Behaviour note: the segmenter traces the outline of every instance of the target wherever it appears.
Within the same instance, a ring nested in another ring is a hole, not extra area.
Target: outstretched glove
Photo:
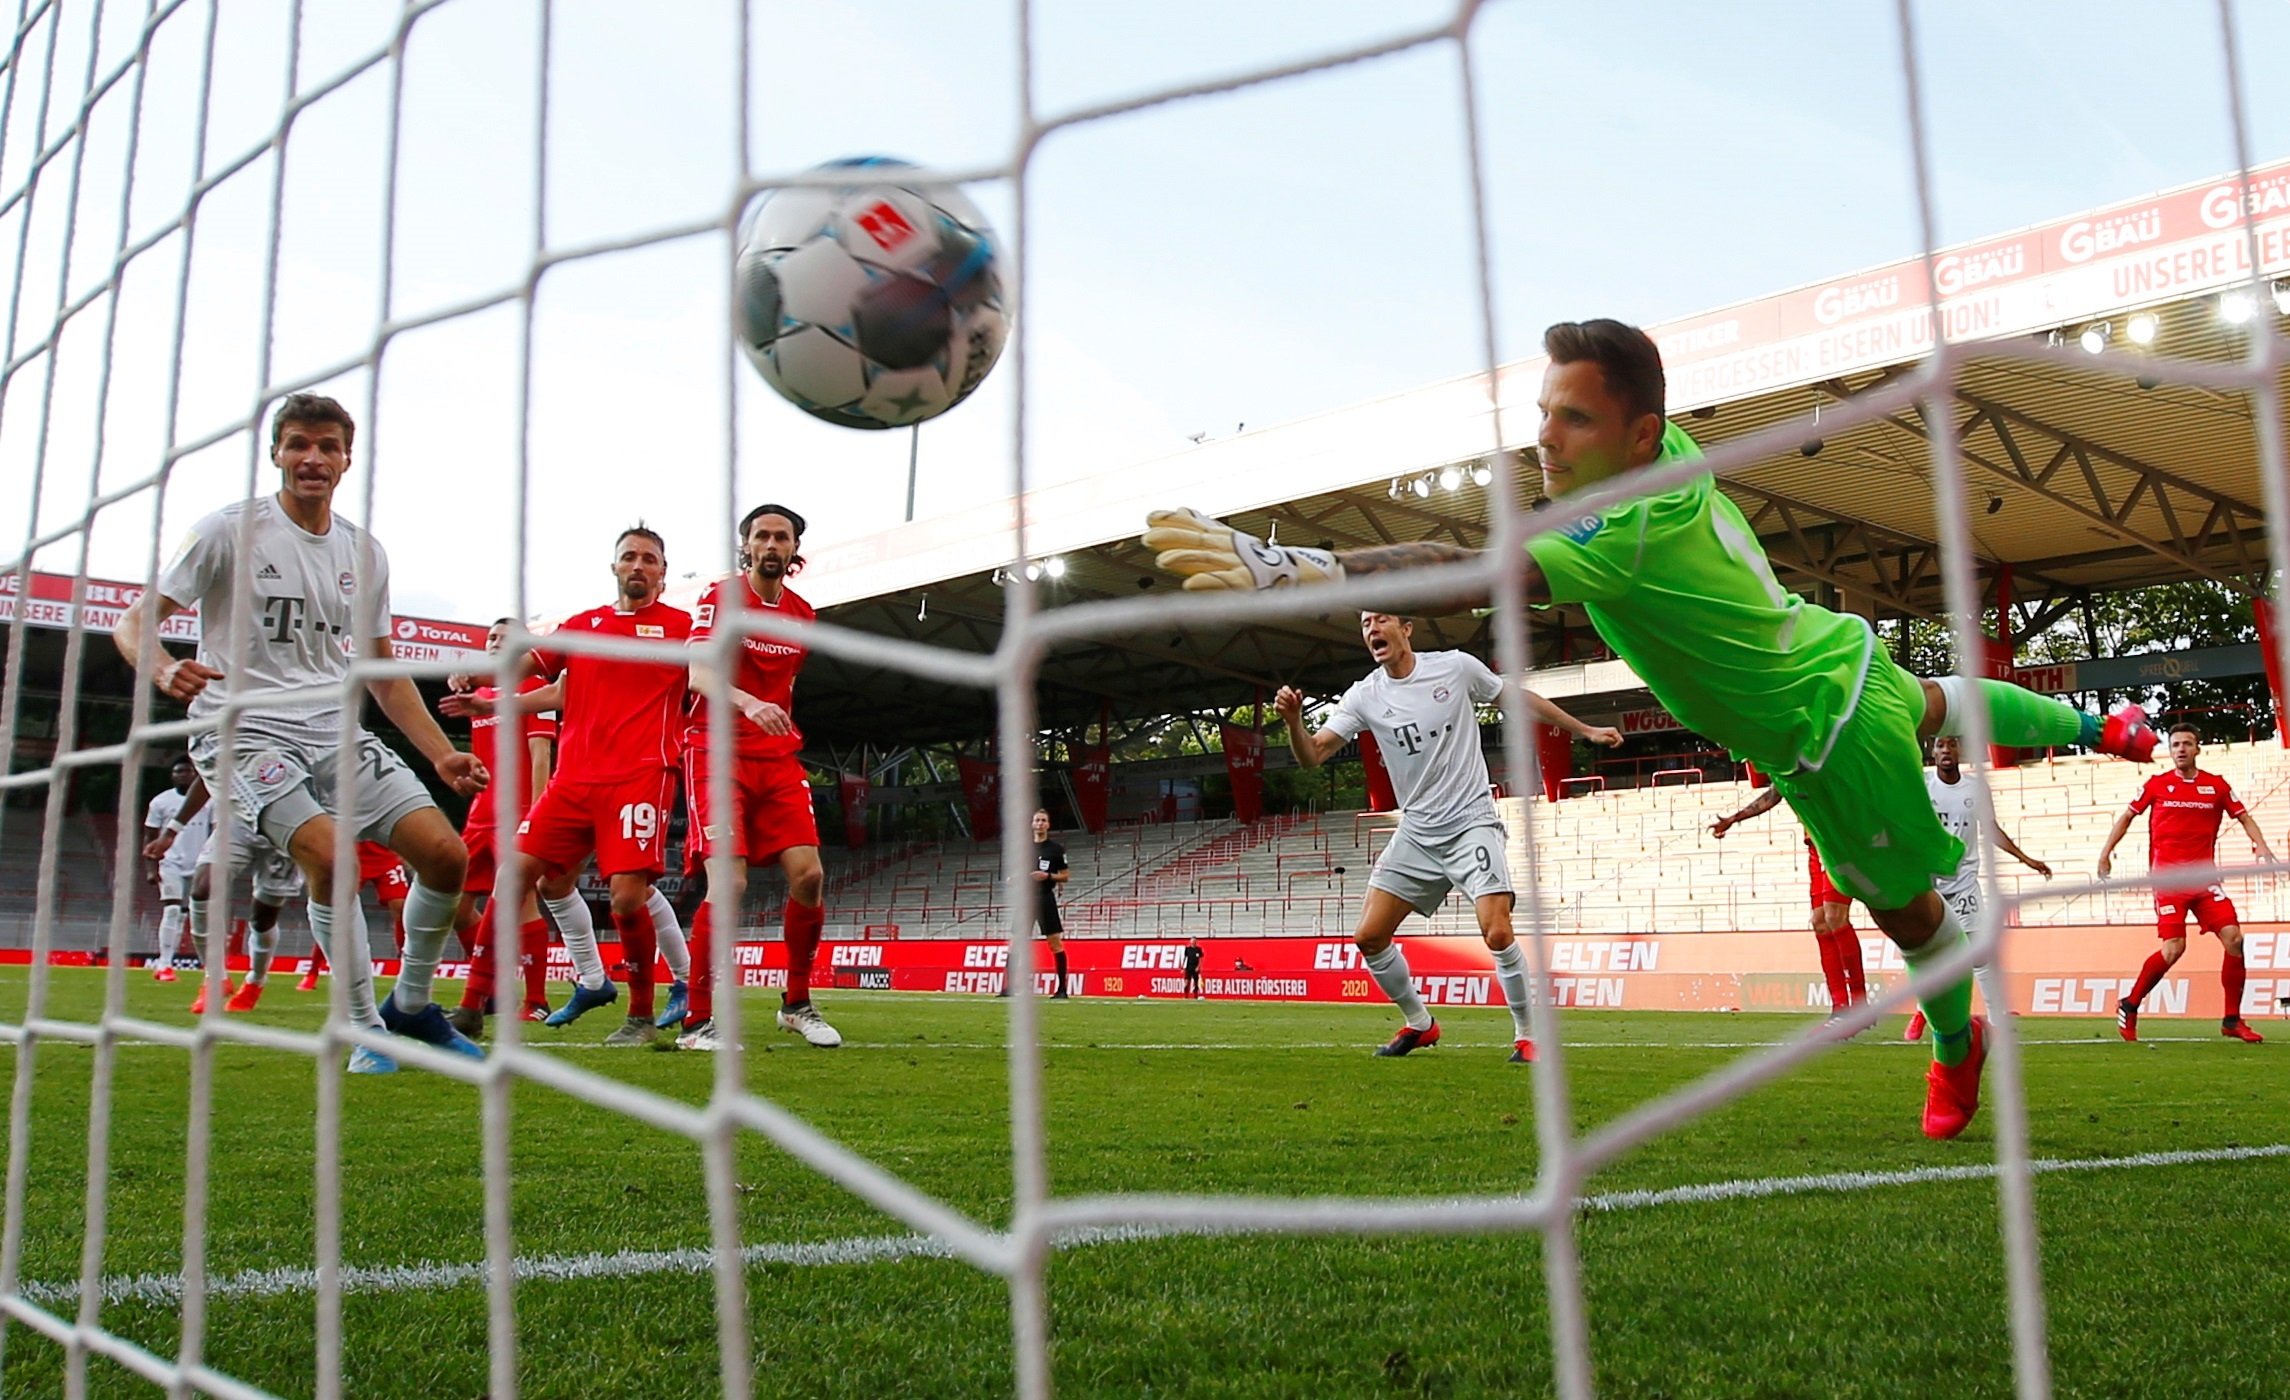
[[[1150,511],[1142,543],[1156,552],[1156,564],[1165,571],[1185,576],[1184,587],[1189,590],[1242,589],[1261,590],[1278,587],[1341,581],[1346,573],[1331,551],[1274,545],[1189,509]]]

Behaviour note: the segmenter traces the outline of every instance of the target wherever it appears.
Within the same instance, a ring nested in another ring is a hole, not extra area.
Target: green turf
[[[1438,1048],[1395,1062],[1365,1055],[1393,1021],[1375,1009],[1086,1001],[1045,1006],[1052,1184],[1061,1193],[1129,1190],[1421,1195],[1527,1190],[1537,1163],[1528,1073],[1509,1065],[1502,1013],[1454,1012]],[[1602,1395],[2002,1396],[2011,1389],[1994,1184],[1964,1181],[1587,1215],[1577,1230]],[[1054,1376],[1061,1395],[1536,1395],[1551,1389],[1539,1241],[1515,1236],[1465,1239],[1170,1238],[1079,1246],[1058,1254],[1050,1273]],[[2290,1256],[2290,1158],[2044,1176],[2037,1185],[2057,1393],[2082,1396],[2282,1394],[2280,1326],[2260,1296]],[[1002,1002],[836,993],[822,999],[852,1044],[828,1054],[758,1029],[749,1082],[846,1144],[987,1224],[1005,1224],[1010,1198]],[[754,1267],[749,1285],[760,1394],[1000,1395],[1012,1387],[1005,1286],[953,1261]],[[2024,1020],[2036,1155],[2077,1158],[2290,1141],[2290,1034],[2259,1048],[2219,1041],[2213,1023],[2150,1018],[2149,1034],[2191,1038],[2129,1047],[2093,1021]],[[1593,1192],[1842,1170],[1895,1170],[1993,1160],[1990,1117],[1952,1145],[1918,1136],[1922,1054],[1872,1032],[1783,1082],[1640,1149],[1589,1183]],[[706,1246],[700,1153],[687,1140],[528,1085],[516,1093],[514,1221],[522,1257]],[[344,1252],[353,1265],[481,1259],[476,1090],[412,1072],[347,1082]],[[530,1396],[703,1395],[715,1386],[714,1293],[706,1275],[661,1273],[519,1287],[521,1389]],[[214,1275],[312,1262],[314,1074],[305,1058],[227,1047],[216,1054],[208,1269]],[[119,1050],[105,1273],[179,1272],[188,1056],[175,1049]],[[477,1284],[349,1297],[344,1366],[352,1395],[481,1396],[487,1387],[483,1291]],[[1569,1017],[1577,1124],[1594,1125],[1745,1052],[1698,1042],[1763,1040],[1802,1029],[1803,1018],[1595,1013]],[[80,1273],[92,1050],[51,1042],[38,1051],[22,1277],[67,1282]],[[824,1241],[905,1231],[758,1139],[741,1150],[740,1204],[749,1243]],[[297,1293],[215,1301],[205,1355],[216,1368],[283,1395],[311,1392],[313,1298]],[[705,1098],[715,1060],[706,1056],[584,1050],[565,1060],[691,1103]],[[0,1394],[49,1395],[63,1388],[62,1349],[12,1324],[0,1363]],[[179,1337],[174,1305],[111,1303],[104,1325],[165,1356]],[[56,972],[50,1014],[86,1019],[100,1002],[101,973]],[[182,1021],[187,989],[128,979],[137,1013]],[[282,981],[256,1020],[309,1027],[319,1010]],[[151,1394],[142,1381],[100,1359],[87,1367],[91,1395]],[[603,1012],[535,1042],[592,1045],[614,1022]],[[0,975],[0,1017],[20,1017],[27,974]]]

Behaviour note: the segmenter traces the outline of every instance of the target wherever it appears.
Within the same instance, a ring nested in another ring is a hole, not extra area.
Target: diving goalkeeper
[[[2104,720],[2003,681],[1919,680],[1889,660],[1866,620],[1810,604],[1783,588],[1741,512],[1706,473],[1677,488],[1582,515],[1527,541],[1526,602],[1583,604],[1598,632],[1684,727],[1714,739],[1767,773],[1800,818],[1837,886],[1864,902],[1913,970],[1964,946],[1968,934],[1934,886],[1957,871],[1963,844],[1940,824],[1924,787],[1920,739],[1937,734],[1961,735],[1970,706],[1984,703],[1995,743],[2029,748],[2076,743],[2144,763],[2158,742],[2135,705]],[[1666,382],[1658,350],[1642,331],[1609,319],[1550,326],[1537,446],[1545,493],[1556,501],[1626,473],[1701,456],[1695,442],[1664,416]],[[1433,541],[1333,552],[1273,546],[1189,511],[1154,512],[1142,540],[1189,589],[1267,588],[1462,561],[1480,551]],[[1927,994],[1920,1003],[1934,1035],[1921,1129],[1935,1140],[1957,1137],[1976,1114],[1985,1030],[1972,1016],[1970,977]]]

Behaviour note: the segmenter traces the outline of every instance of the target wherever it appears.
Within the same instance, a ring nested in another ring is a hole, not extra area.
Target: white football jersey
[[[178,833],[161,861],[161,869],[164,874],[189,878],[194,872],[211,834],[215,805],[211,800],[186,822],[182,831]]]
[[[162,829],[178,815],[188,796],[170,786],[159,791],[151,800],[147,807],[144,825],[147,829],[157,830]]]
[[[356,623],[356,594],[361,587],[373,593],[373,613],[365,638],[388,637],[391,628],[388,565],[384,551],[366,532],[335,514],[327,534],[313,536],[295,524],[271,494],[232,504],[198,521],[159,581],[159,592],[175,603],[198,606],[202,628],[197,660],[224,673],[189,705],[190,719],[204,719],[221,711],[228,696],[329,686],[333,693],[245,711],[244,722],[248,729],[324,746],[338,739],[342,683],[352,656],[364,650]],[[238,593],[235,578],[243,570],[252,612],[245,663],[235,666],[230,657]],[[241,519],[253,514],[246,557],[239,557]]]
[[[1975,832],[1978,820],[1974,784],[1968,776],[1961,776],[1953,785],[1943,781],[1935,771],[1928,770],[1925,776],[1929,799],[1944,828],[1964,842],[1965,850],[1957,871],[1943,883],[1953,886],[1976,880],[1978,864],[1975,849]]]
[[[1414,669],[1403,679],[1395,679],[1379,667],[1348,689],[1325,725],[1349,742],[1364,730],[1373,733],[1402,811],[1402,825],[1417,836],[1437,838],[1497,821],[1475,707],[1497,700],[1502,681],[1479,659],[1460,651],[1416,652]]]

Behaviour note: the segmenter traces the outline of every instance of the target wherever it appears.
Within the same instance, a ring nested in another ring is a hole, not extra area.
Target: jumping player
[[[1401,824],[1375,862],[1354,940],[1371,974],[1405,1019],[1403,1027],[1374,1054],[1392,1058],[1438,1042],[1441,1030],[1417,993],[1407,961],[1393,936],[1411,910],[1429,920],[1454,889],[1470,898],[1514,1023],[1514,1064],[1533,1061],[1528,964],[1510,925],[1514,900],[1506,853],[1507,835],[1494,806],[1476,710],[1499,699],[1503,682],[1478,659],[1460,651],[1417,652],[1412,645],[1412,618],[1368,610],[1359,616],[1363,641],[1378,667],[1348,689],[1320,731],[1304,729],[1302,693],[1284,685],[1273,702],[1287,726],[1292,752],[1301,768],[1318,768],[1363,731],[1373,730],[1402,810]],[[1581,732],[1573,718],[1530,692],[1527,697],[1537,719]]]
[[[2192,724],[2180,723],[2168,731],[2173,770],[2151,777],[2112,827],[2097,860],[2096,871],[2102,880],[2111,876],[2113,852],[2139,814],[2150,813],[2150,872],[2159,876],[2168,865],[2216,865],[2217,836],[2223,817],[2232,816],[2242,825],[2259,860],[2270,863],[2275,857],[2259,826],[2223,778],[2199,769],[2200,735]],[[2220,1035],[2256,1045],[2264,1039],[2240,1014],[2246,975],[2238,913],[2219,883],[2196,889],[2173,889],[2159,883],[2152,890],[2161,947],[2146,960],[2129,994],[2118,1001],[2117,1022],[2123,1040],[2136,1041],[2139,1004],[2186,951],[2186,918],[2191,912],[2202,930],[2217,935],[2223,948],[2221,980],[2225,998]]]
[[[1962,733],[1969,708],[1984,704],[1996,743],[2028,747],[2078,743],[2144,762],[2156,741],[2135,706],[2104,720],[2004,682],[1921,681],[1890,661],[1865,620],[1814,606],[1781,586],[1745,518],[1706,471],[1656,493],[1593,510],[1568,510],[1566,494],[1701,456],[1697,444],[1665,416],[1665,378],[1658,349],[1642,331],[1611,320],[1550,326],[1538,445],[1545,494],[1557,501],[1561,527],[1528,539],[1523,602],[1584,604],[1596,629],[1676,718],[1768,772],[1807,828],[1840,890],[1863,901],[1914,970],[1961,950],[1967,937],[1933,883],[1954,873],[1963,852],[1925,800],[1919,737]],[[1441,541],[1378,546],[1342,553],[1274,546],[1187,510],[1154,512],[1143,542],[1190,588],[1265,588],[1467,560],[1480,552]],[[1969,976],[1928,993],[1922,1004],[1934,1031],[1922,1126],[1927,1137],[1953,1138],[1976,1114],[1985,1029],[1972,1019]]]
[[[750,868],[775,859],[789,882],[782,924],[790,968],[777,1023],[817,1048],[840,1047],[843,1037],[823,1017],[811,1000],[809,979],[824,924],[824,880],[808,776],[797,755],[803,740],[792,720],[793,686],[806,654],[803,646],[776,637],[746,636],[728,682],[732,707],[731,808],[722,814],[713,810],[709,696],[718,676],[699,650],[733,608],[809,623],[816,613],[786,582],[804,566],[800,549],[806,521],[782,504],[763,504],[750,511],[739,523],[738,545],[744,572],[713,583],[698,602],[691,637],[695,649],[690,671],[691,708],[685,732],[684,787],[688,810],[687,868],[706,874],[708,855],[728,850],[729,908],[739,909]],[[713,900],[703,900],[695,917],[691,943],[690,1005],[679,1048],[712,1051],[723,1046],[713,1021]]]
[[[297,392],[284,398],[272,418],[270,456],[282,475],[278,492],[227,506],[199,521],[151,591],[123,615],[113,641],[129,664],[139,664],[146,633],[190,605],[198,605],[204,625],[197,660],[157,657],[151,682],[171,698],[189,703],[190,719],[220,725],[237,706],[234,768],[224,773],[222,735],[211,728],[194,741],[190,754],[207,784],[232,802],[240,828],[263,835],[295,861],[310,890],[309,914],[316,943],[327,947],[337,930],[330,902],[337,817],[396,851],[416,873],[407,904],[407,952],[389,1001],[376,1009],[363,916],[351,907],[341,957],[352,1020],[478,1057],[483,1051],[448,1026],[428,995],[466,863],[460,840],[412,771],[372,734],[353,729],[359,773],[355,808],[342,809],[337,789],[344,683],[352,656],[390,659],[389,562],[378,540],[332,512],[334,493],[351,466],[355,421],[333,398]],[[456,751],[430,716],[412,679],[397,676],[367,682],[366,689],[449,787],[467,796],[483,789],[488,774],[470,755]],[[350,1058],[355,1072],[389,1072],[395,1062],[358,1046]],[[245,670],[227,677],[222,669],[242,626],[247,642]],[[361,620],[360,591],[373,595]]]
[[[1812,931],[1815,938],[1832,1010],[1830,1020],[1835,1020],[1853,1006],[1866,1000],[1865,966],[1859,937],[1850,920],[1851,901],[1832,882],[1811,839],[1806,839]],[[1712,839],[1722,839],[1733,826],[1771,810],[1783,800],[1778,788],[1768,787],[1742,809],[1714,821],[1711,830]]]
[[[475,692],[445,696],[440,711],[457,717],[554,711],[560,716],[561,751],[557,768],[520,825],[514,899],[521,909],[544,879],[566,880],[577,874],[592,852],[610,887],[610,906],[628,970],[629,1015],[603,1042],[615,1049],[647,1045],[654,1041],[654,978],[658,947],[649,906],[664,858],[687,679],[682,655],[654,662],[559,651],[544,645],[530,655],[545,685],[506,697]],[[568,618],[558,633],[681,643],[691,634],[691,615],[660,600],[666,569],[664,541],[641,523],[618,535],[611,567],[616,583],[615,602]],[[566,1004],[545,1022],[557,1027],[618,999],[618,991],[599,966],[594,986],[585,974]]]

